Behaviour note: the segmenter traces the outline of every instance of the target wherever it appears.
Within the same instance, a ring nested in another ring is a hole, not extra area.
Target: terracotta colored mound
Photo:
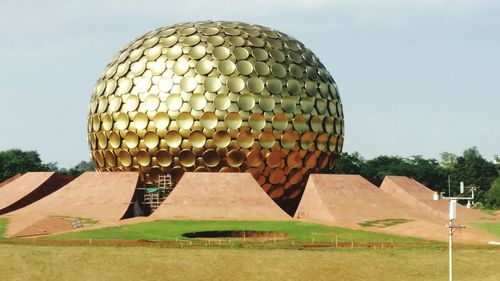
[[[404,176],[386,176],[380,188],[380,189],[392,197],[393,199],[398,200],[409,206],[431,214],[439,218],[444,221],[448,220],[449,206],[449,201],[446,200],[432,201],[433,191],[415,180]],[[483,220],[491,220],[491,218],[477,210],[469,209],[459,204],[457,207],[457,221],[461,222],[465,222]]]
[[[28,226],[24,229],[16,233],[15,237],[25,237],[34,236],[45,235],[57,232],[65,231],[69,231],[73,229],[71,221],[71,218],[49,217],[44,217],[36,222]]]
[[[309,178],[305,191],[294,218],[301,220],[370,231],[385,232],[393,234],[411,236],[427,239],[446,241],[448,229],[444,226],[448,221],[415,207],[410,206],[399,200],[394,199],[390,194],[382,191],[359,175],[324,175],[312,174]],[[483,243],[496,239],[491,236],[472,228],[467,228],[454,238],[460,242]],[[402,219],[410,221],[385,227],[377,226],[361,226],[367,222],[380,221],[387,221],[394,219]]]
[[[0,183],[0,187],[4,186],[13,181],[17,179],[23,175],[20,173],[19,173],[15,175],[10,178],[7,179]]]
[[[298,219],[330,223],[343,226],[358,228],[360,223],[377,220],[392,219],[412,219],[416,216],[401,203],[390,199],[387,195],[383,193],[374,185],[359,175],[330,175],[312,174],[309,178],[305,191],[295,215]]]
[[[150,217],[156,219],[170,219],[174,218],[193,219],[225,219],[248,220],[288,220],[290,218],[262,189],[259,185],[249,173],[198,173],[185,173],[170,195],[166,199]]]
[[[46,217],[54,216],[87,218],[97,220],[111,220],[116,221],[121,219],[129,208],[130,202],[132,202],[139,175],[137,172],[87,172],[82,175],[57,191],[34,203],[24,208],[8,214],[9,222],[9,226],[7,230],[7,235],[11,236]]]
[[[59,175],[52,172],[29,172],[11,181],[0,189],[0,215],[17,210],[30,204],[38,200],[59,189],[73,179],[71,176]]]

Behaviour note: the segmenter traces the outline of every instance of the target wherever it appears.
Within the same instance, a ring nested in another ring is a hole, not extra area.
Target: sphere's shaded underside
[[[172,174],[175,182],[186,171],[249,171],[268,194],[286,210],[294,209],[303,191],[307,176],[313,172],[328,172],[335,166],[343,143],[343,119],[342,106],[335,82],[316,56],[300,42],[287,35],[265,27],[237,22],[197,22],[169,26],[152,31],[137,39],[123,49],[110,63],[98,81],[92,96],[88,121],[88,139],[93,159],[98,171],[141,171],[145,185],[155,185],[159,174]]]

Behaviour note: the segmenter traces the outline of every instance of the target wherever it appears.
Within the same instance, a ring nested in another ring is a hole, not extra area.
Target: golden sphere
[[[140,171],[146,186],[155,186],[159,174],[171,174],[175,183],[185,171],[250,172],[266,192],[286,211],[293,212],[303,192],[308,175],[317,172],[331,172],[336,164],[343,145],[344,125],[341,101],[334,80],[316,56],[300,42],[288,35],[266,27],[238,22],[220,22],[207,21],[180,24],[159,28],[136,39],[120,51],[110,62],[96,83],[90,103],[88,122],[88,140],[94,163],[99,171]]]

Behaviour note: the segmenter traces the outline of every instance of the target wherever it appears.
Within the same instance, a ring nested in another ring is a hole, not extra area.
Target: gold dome
[[[318,172],[332,172],[342,148],[344,129],[342,106],[335,81],[316,56],[300,42],[288,35],[266,27],[238,22],[218,22],[206,21],[178,24],[160,28],[139,37],[120,51],[108,65],[95,86],[90,103],[88,122],[88,140],[95,165],[99,171],[141,171],[145,185],[154,186],[159,174],[171,174],[175,183],[185,171],[250,172],[266,192],[285,210],[293,212],[305,186],[308,174]]]

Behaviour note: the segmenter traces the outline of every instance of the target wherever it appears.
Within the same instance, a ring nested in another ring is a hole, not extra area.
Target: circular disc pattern
[[[121,50],[109,64],[96,83],[89,106],[88,129],[88,140],[94,162],[98,171],[142,171],[141,177],[146,184],[156,185],[158,174],[172,174],[176,181],[184,171],[248,171],[271,197],[288,212],[293,212],[302,193],[309,174],[315,172],[330,172],[336,164],[343,145],[344,125],[343,111],[336,83],[320,61],[307,47],[290,36],[265,27],[238,22],[221,22],[206,21],[180,24],[160,28],[143,35]]]

